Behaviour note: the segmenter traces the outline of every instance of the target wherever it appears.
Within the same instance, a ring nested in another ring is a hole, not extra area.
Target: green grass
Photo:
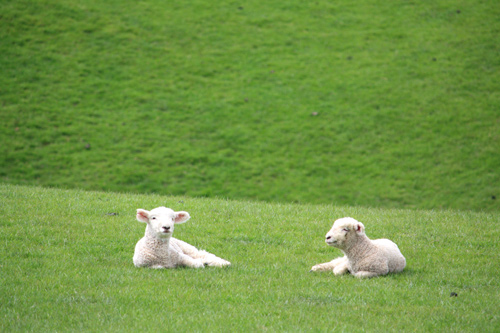
[[[141,195],[39,188],[2,184],[0,188],[0,331],[179,331],[376,331],[491,332],[500,330],[499,250],[500,214],[445,210],[439,211],[364,208],[328,205],[261,203],[209,198],[192,198],[175,196]],[[134,245],[143,235],[144,225],[135,220],[135,208],[151,209],[160,205],[187,211],[193,216],[189,222],[176,228],[175,236],[230,260],[233,265],[225,270],[216,268],[163,270],[138,269],[132,265]],[[400,274],[359,281],[351,275],[336,277],[331,273],[309,273],[311,266],[337,257],[341,252],[326,245],[323,240],[333,220],[344,216],[352,216],[364,222],[368,236],[372,238],[386,237],[395,241],[407,259],[407,268]],[[453,291],[458,297],[449,297]]]
[[[123,192],[141,192],[198,197],[238,198],[274,202],[295,202],[374,207],[500,211],[500,117],[500,89],[500,8],[496,1],[460,0],[377,2],[371,0],[351,1],[220,1],[214,4],[203,1],[135,1],[3,0],[0,6],[0,181],[4,183]]]

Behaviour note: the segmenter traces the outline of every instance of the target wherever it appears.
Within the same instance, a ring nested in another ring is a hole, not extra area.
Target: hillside
[[[127,1],[9,0],[0,2],[0,181],[6,183],[82,189],[244,199],[274,202],[298,202],[373,207],[499,211],[500,203],[500,96],[499,89],[500,61],[500,8],[495,1],[406,1],[382,3],[369,0],[353,1],[251,1],[247,2],[219,1],[216,5],[202,1]]]

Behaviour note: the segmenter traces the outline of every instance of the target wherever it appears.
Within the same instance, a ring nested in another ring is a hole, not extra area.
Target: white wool
[[[338,248],[344,253],[344,257],[341,257],[329,262],[316,265],[312,267],[311,271],[321,271],[332,270],[336,276],[348,272],[359,278],[377,276],[395,272],[401,272],[406,265],[406,260],[395,243],[387,239],[370,240],[365,234],[365,227],[361,222],[349,217],[345,217],[335,221],[331,229],[326,235],[326,243],[331,246]]]
[[[171,209],[164,207],[159,207],[149,211],[141,209],[137,209],[137,220],[147,224],[145,235],[136,245],[133,260],[135,266],[139,267],[162,268],[172,268],[181,266],[185,266],[195,268],[201,268],[207,265],[221,267],[230,265],[230,262],[225,260],[205,251],[199,250],[193,246],[172,236],[175,224],[183,223],[190,219],[189,213],[182,211],[176,212]]]

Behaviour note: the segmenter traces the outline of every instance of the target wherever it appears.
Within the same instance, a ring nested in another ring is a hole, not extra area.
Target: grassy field
[[[138,195],[0,185],[0,258],[0,332],[23,331],[177,331],[376,331],[491,332],[500,330],[499,231],[500,215],[496,213],[386,209],[374,209],[328,205],[261,203],[218,199],[152,195]],[[152,270],[134,268],[132,258],[135,243],[143,236],[144,224],[135,221],[135,208],[151,209],[160,205],[187,211],[193,216],[189,222],[176,228],[175,236],[230,260],[233,265],[226,269],[207,268],[203,269]],[[350,275],[336,277],[331,273],[309,273],[310,267],[338,256],[340,252],[324,244],[324,236],[335,218],[351,216],[363,222],[370,238],[386,237],[395,241],[407,259],[407,268],[400,274],[365,280],[356,279]]]
[[[219,1],[216,5],[202,1],[137,1],[4,0],[0,2],[0,181],[4,183],[98,190],[259,200],[273,202],[298,202],[373,207],[499,211],[500,205],[500,89],[500,8],[496,1],[453,1],[449,0],[384,2],[368,0],[346,1]]]

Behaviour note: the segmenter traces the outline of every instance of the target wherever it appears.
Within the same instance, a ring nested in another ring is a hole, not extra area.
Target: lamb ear
[[[142,209],[137,209],[137,213],[136,217],[139,222],[147,223],[149,220],[149,211]]]
[[[174,223],[178,224],[183,223],[189,220],[190,218],[190,216],[188,212],[182,211],[178,211],[180,212],[175,212],[175,216]]]
[[[364,233],[365,228],[363,224],[360,222],[356,222],[353,226],[353,228],[356,232],[358,234],[363,235]]]

